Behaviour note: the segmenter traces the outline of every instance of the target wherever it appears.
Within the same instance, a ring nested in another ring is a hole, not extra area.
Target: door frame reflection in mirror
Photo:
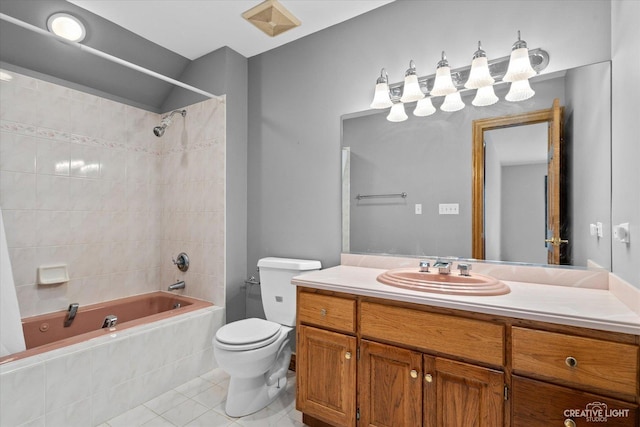
[[[559,104],[559,100],[555,99],[551,108],[520,114],[474,120],[472,124],[472,259],[485,259],[485,132],[492,130],[518,126],[523,126],[541,123],[548,123],[549,129],[548,143],[552,151],[548,181],[547,220],[549,257],[548,264],[561,264],[566,262],[567,246],[552,243],[561,241],[560,233],[563,217],[560,209],[562,193],[561,160],[562,120],[563,108]]]

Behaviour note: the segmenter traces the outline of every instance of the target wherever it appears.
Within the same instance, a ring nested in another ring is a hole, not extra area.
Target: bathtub
[[[215,368],[212,345],[213,336],[224,321],[224,308],[205,301],[161,291],[80,307],[70,327],[63,326],[67,310],[22,319],[27,351],[0,358],[0,425],[19,425],[30,422],[59,425],[98,425],[171,389]],[[119,320],[114,328],[100,328],[107,315],[115,315]]]

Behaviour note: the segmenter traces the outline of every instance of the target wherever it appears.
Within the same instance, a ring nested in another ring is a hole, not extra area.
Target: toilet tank
[[[312,271],[321,269],[321,265],[320,261],[285,258],[267,257],[259,260],[257,265],[260,272],[260,282],[262,303],[267,320],[268,320],[288,326],[295,326],[296,312],[296,286],[292,285],[291,281],[293,277]]]

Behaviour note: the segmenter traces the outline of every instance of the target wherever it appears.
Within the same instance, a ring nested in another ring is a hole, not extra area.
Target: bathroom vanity
[[[377,282],[376,278],[384,269],[342,265],[295,278],[293,282],[297,287],[297,409],[303,412],[304,423],[311,426],[522,426],[531,427],[600,425],[638,427],[640,318],[606,290],[505,281],[511,288],[509,295],[476,297],[441,295],[394,288]]]

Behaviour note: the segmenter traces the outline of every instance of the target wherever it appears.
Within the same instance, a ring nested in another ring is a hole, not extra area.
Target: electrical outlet
[[[459,204],[457,203],[454,203],[450,204],[439,204],[439,214],[442,215],[458,215],[459,213]]]
[[[415,214],[417,215],[421,215],[422,213],[422,204],[415,204]]]

